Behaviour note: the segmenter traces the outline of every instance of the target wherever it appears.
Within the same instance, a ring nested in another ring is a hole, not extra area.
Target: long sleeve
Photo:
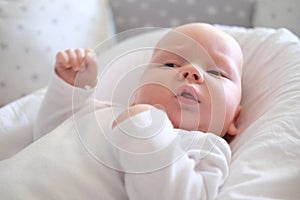
[[[125,186],[129,199],[133,200],[144,199],[173,199],[171,200],[214,199],[217,195],[219,190],[228,175],[230,156],[230,149],[225,140],[213,134],[194,131],[190,132],[173,128],[166,115],[160,110],[154,109],[151,111],[141,113],[121,123],[119,127],[115,128],[111,137],[118,149],[115,153],[116,157],[119,161],[121,170],[125,173],[124,180]]]
[[[94,91],[93,89],[85,89],[74,87],[70,85],[64,81],[53,72],[47,91],[39,109],[37,117],[34,123],[34,140],[35,140],[41,137],[52,130],[60,124],[74,113],[76,112],[86,104],[87,104],[91,96]]]

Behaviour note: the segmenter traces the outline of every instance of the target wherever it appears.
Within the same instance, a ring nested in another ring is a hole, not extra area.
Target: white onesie
[[[0,162],[0,199],[100,199],[111,200],[134,199],[138,200],[169,199],[187,200],[198,199],[215,199],[228,174],[230,158],[230,149],[226,141],[214,134],[174,129],[166,114],[162,111],[155,108],[137,115],[112,128],[113,120],[125,109],[120,106],[114,106],[108,103],[89,100],[92,91],[75,88],[67,84],[56,76],[54,76],[49,87],[36,122],[39,125],[35,127],[35,138],[42,137],[11,158]]]

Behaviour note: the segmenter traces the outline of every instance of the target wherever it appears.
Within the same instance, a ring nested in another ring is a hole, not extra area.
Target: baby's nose
[[[201,71],[199,70],[192,65],[187,65],[182,68],[181,74],[183,78],[187,80],[191,83],[199,83],[197,84],[203,83],[204,79],[204,77],[203,73],[199,72]]]

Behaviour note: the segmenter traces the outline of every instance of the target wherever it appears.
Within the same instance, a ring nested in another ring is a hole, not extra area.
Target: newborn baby
[[[132,99],[131,105],[127,109],[109,102],[90,101],[97,82],[97,61],[94,53],[88,49],[67,50],[58,53],[55,66],[55,74],[49,86],[36,120],[35,135],[36,141],[14,157],[0,163],[0,194],[8,199],[20,193],[20,198],[41,199],[52,197],[63,199],[170,199],[216,199],[220,188],[228,175],[231,152],[229,146],[222,137],[226,134],[237,135],[236,122],[240,113],[242,56],[239,46],[235,40],[225,33],[208,24],[197,23],[180,26],[170,31],[158,42],[150,62],[141,78],[140,84]]]

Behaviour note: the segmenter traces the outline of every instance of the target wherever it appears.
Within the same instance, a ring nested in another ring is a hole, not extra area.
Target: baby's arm
[[[34,139],[37,139],[50,131],[56,127],[86,104],[93,91],[92,89],[83,89],[87,86],[93,88],[97,82],[97,62],[96,57],[93,51],[89,49],[77,49],[73,50],[69,50],[58,52],[56,57],[55,72],[50,82],[46,93],[38,113],[34,126]]]

